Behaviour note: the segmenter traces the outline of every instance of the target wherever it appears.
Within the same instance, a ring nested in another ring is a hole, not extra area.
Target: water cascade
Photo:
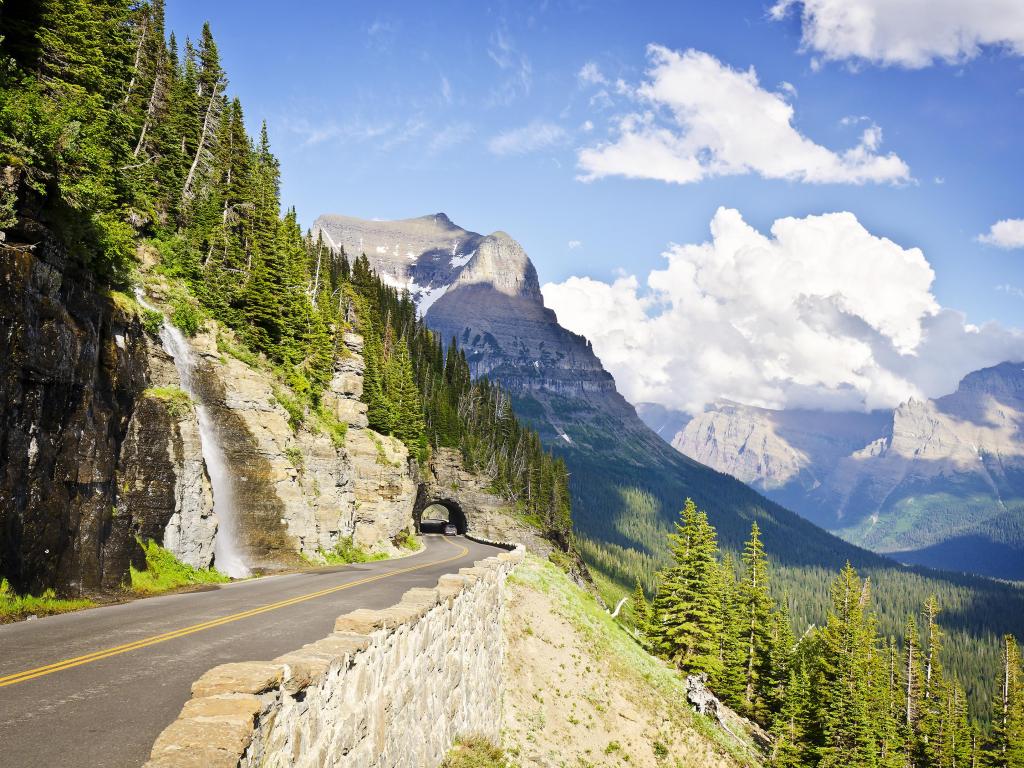
[[[199,429],[202,454],[211,483],[213,496],[214,511],[218,524],[214,542],[214,566],[223,573],[234,578],[242,578],[250,575],[250,570],[245,564],[239,549],[234,504],[234,490],[225,455],[218,438],[217,431],[208,409],[196,391],[193,380],[195,362],[191,346],[179,329],[171,325],[165,318],[160,335],[164,350],[173,358],[183,390],[189,395],[195,405]],[[155,309],[145,301],[140,289],[135,293],[141,305],[148,309]]]

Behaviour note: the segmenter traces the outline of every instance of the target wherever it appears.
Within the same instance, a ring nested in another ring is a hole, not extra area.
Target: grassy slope
[[[507,630],[510,638],[509,671],[515,689],[506,693],[506,730],[502,742],[514,765],[671,766],[727,766],[759,764],[748,748],[737,745],[709,720],[694,714],[686,703],[684,679],[674,670],[645,652],[616,620],[612,619],[590,594],[580,589],[558,567],[530,556],[511,578]]]

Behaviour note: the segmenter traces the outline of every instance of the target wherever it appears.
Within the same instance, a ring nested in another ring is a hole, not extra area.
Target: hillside
[[[1024,365],[1007,363],[967,374],[954,393],[929,401],[911,400],[892,410],[869,413],[836,413],[792,410],[776,411],[735,404],[720,404],[693,418],[669,440],[681,453],[731,475],[849,541],[907,562],[1010,579],[1024,579]]]

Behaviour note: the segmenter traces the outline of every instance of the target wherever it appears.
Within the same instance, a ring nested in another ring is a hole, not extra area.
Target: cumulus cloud
[[[562,127],[552,123],[540,120],[535,120],[527,125],[504,132],[493,137],[488,143],[489,150],[495,155],[518,155],[531,153],[550,148],[564,143],[568,137],[566,132]]]
[[[978,236],[980,242],[1005,249],[1011,249],[1024,248],[1024,219],[1005,219],[997,222],[991,226],[989,232]]]
[[[755,173],[767,178],[819,183],[909,182],[911,170],[896,154],[878,154],[882,131],[874,124],[863,131],[860,141],[852,148],[835,152],[802,135],[793,124],[794,108],[783,94],[762,89],[755,70],[736,71],[709,54],[691,49],[682,53],[654,45],[647,47],[650,64],[645,81],[632,92],[645,111],[633,112],[618,118],[614,140],[581,149],[578,158],[582,181],[615,175],[685,184],[716,176]]]
[[[666,267],[650,272],[644,284],[632,274],[608,283],[581,276],[543,287],[544,298],[564,326],[588,337],[627,398],[635,402],[650,401],[696,413],[722,399],[775,408],[869,409],[894,406],[910,397],[932,397],[951,392],[964,373],[1008,359],[1024,359],[1024,334],[993,324],[973,327],[960,313],[940,307],[930,290],[935,275],[921,251],[872,234],[849,212],[776,220],[767,236],[748,225],[737,210],[719,208],[710,224],[711,240],[701,244],[671,245],[665,253]]]
[[[799,8],[802,26],[802,46],[829,60],[867,61],[875,64],[922,68],[938,60],[952,63],[962,62],[977,56],[984,46],[998,46],[1019,55],[1024,54],[1024,3],[1016,0],[850,0],[779,0],[769,11],[773,18],[782,19],[793,9]]]
[[[580,248],[582,245],[582,241],[574,239],[568,241],[567,246],[570,250],[574,250]]]

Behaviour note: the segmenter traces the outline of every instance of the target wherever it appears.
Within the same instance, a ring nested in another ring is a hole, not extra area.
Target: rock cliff
[[[132,555],[134,541],[126,544],[115,516],[117,464],[135,406],[146,385],[147,349],[142,326],[130,306],[132,300],[104,293],[58,244],[44,240],[32,251],[0,245],[0,440],[0,571],[17,590],[33,591],[59,584],[74,592],[99,589],[121,578]],[[140,510],[140,524],[153,525],[145,510]]]

